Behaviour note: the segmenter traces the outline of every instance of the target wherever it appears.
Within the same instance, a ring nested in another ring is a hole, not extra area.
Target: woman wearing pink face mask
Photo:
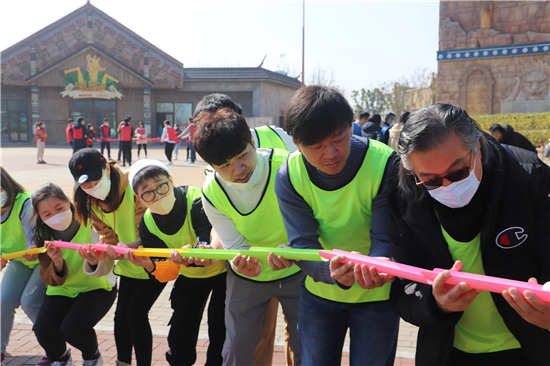
[[[46,295],[33,328],[40,345],[45,349],[49,360],[55,366],[74,366],[67,342],[82,352],[83,366],[101,366],[103,362],[98,346],[97,337],[93,328],[105,315],[111,307],[116,297],[116,280],[113,274],[101,277],[101,273],[110,273],[113,266],[113,261],[93,262],[85,263],[85,259],[80,254],[92,255],[82,248],[78,251],[58,248],[44,242],[48,240],[60,240],[75,243],[98,243],[99,237],[89,225],[82,225],[76,218],[73,206],[58,185],[47,183],[36,189],[32,195],[33,216],[36,220],[35,244],[39,247],[45,247],[48,251],[38,255],[40,266],[40,276],[47,285]],[[84,267],[90,272],[96,271],[97,277],[85,274]]]
[[[136,247],[141,244],[138,232],[139,224],[147,207],[136,198],[129,184],[128,173],[119,169],[115,162],[108,162],[96,149],[82,149],[73,155],[69,163],[69,167],[75,181],[74,199],[76,215],[81,222],[85,222],[89,219],[93,228],[99,235],[101,241],[107,244]],[[120,276],[119,292],[114,321],[114,332],[119,366],[131,363],[133,349],[135,350],[137,365],[150,365],[152,357],[152,331],[149,323],[148,312],[166,285],[149,276],[143,267],[138,266],[108,248],[111,258],[119,260],[114,269],[114,273]]]

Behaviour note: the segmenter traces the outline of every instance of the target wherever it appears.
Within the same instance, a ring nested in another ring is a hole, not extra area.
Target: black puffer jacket
[[[486,275],[525,281],[535,276],[540,284],[550,280],[550,168],[539,160],[535,155],[522,149],[494,143],[490,148],[496,153],[489,166],[491,177],[491,183],[481,230],[481,256]],[[396,176],[399,159],[395,159],[392,169],[392,179],[388,188],[388,200],[390,212],[388,231],[391,238],[389,253],[393,261],[429,269],[438,268],[451,268],[454,262],[442,233],[440,223],[435,213],[434,201],[427,193],[420,202],[408,202],[399,195]],[[431,286],[397,278],[392,285],[391,298],[394,310],[405,320],[420,327],[417,342],[416,361],[418,365],[440,365],[449,364],[454,338],[454,328],[463,313],[442,313],[437,310]],[[535,365],[550,365],[550,332],[527,322],[505,301],[501,294],[492,293],[492,298],[507,327],[520,343],[524,353]],[[509,240],[498,241],[507,233]]]
[[[500,143],[514,146],[531,151],[537,153],[536,147],[525,137],[521,134],[515,131],[512,126],[508,125],[503,126],[504,132],[502,137]]]
[[[383,142],[383,135],[380,126],[375,123],[371,122],[366,122],[362,127],[362,137],[365,137],[371,139],[377,140]]]

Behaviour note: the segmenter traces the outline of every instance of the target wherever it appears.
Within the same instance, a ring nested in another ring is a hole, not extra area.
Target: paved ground
[[[9,146],[4,145],[1,150],[0,163],[14,178],[30,191],[47,182],[52,181],[60,185],[67,194],[72,197],[73,180],[67,167],[72,151],[67,147],[46,146],[44,158],[49,164],[41,165],[36,164],[36,148]],[[7,364],[11,366],[24,365],[35,365],[45,353],[38,344],[31,329],[31,322],[19,308],[7,351]],[[153,307],[150,313],[150,321],[154,335],[153,365],[167,365],[164,355],[168,348],[166,338],[169,328],[167,324],[172,313],[168,299],[172,286],[168,285]],[[174,180],[177,185],[186,185],[203,186],[205,164],[200,158],[195,164],[186,163],[180,158],[185,156],[185,149],[170,168]],[[113,333],[113,323],[115,304],[112,309],[96,327],[99,341],[99,348],[107,365],[115,365],[116,355]],[[414,365],[414,355],[416,344],[417,328],[402,321],[400,327],[397,354],[395,365]],[[277,324],[276,347],[272,365],[284,365],[285,361],[283,346],[283,321],[280,315]],[[205,314],[201,326],[199,340],[197,347],[198,353],[197,365],[204,365],[208,340]],[[148,157],[166,162],[163,149],[160,145],[150,145]],[[342,361],[343,365],[349,365],[349,339],[347,336]],[[79,364],[81,360],[80,352],[73,348],[73,360]],[[137,157],[134,150],[134,159]],[[112,154],[113,158],[117,149]]]

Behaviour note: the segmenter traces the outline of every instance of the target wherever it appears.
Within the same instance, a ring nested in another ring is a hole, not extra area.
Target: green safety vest
[[[241,213],[235,208],[214,174],[209,174],[203,187],[203,194],[213,206],[235,223],[237,229],[251,246],[276,247],[281,244],[289,243],[274,189],[275,178],[277,170],[285,161],[289,153],[280,149],[272,149],[269,161],[269,172],[263,196],[254,210],[248,213]],[[266,259],[258,259],[262,269],[259,276],[247,278],[257,281],[272,281],[287,277],[300,271],[296,265],[279,271],[271,269]]]
[[[134,195],[129,183],[124,194],[123,200],[117,210],[113,212],[106,213],[100,208],[94,205],[92,209],[100,219],[116,233],[120,241],[126,243],[136,241],[140,238],[136,232],[137,223],[134,216],[135,212],[135,206]],[[136,265],[125,259],[120,259],[116,265],[114,270],[115,274],[138,279],[150,279],[143,267]]]
[[[258,128],[254,128],[258,138],[258,141],[256,141],[256,148],[276,148],[284,150],[288,150],[284,142],[277,132],[268,126],[263,126]]]
[[[200,188],[188,186],[186,198],[187,202],[186,218],[183,225],[177,233],[173,235],[167,235],[159,230],[149,209],[146,212],[143,218],[145,224],[150,232],[160,238],[168,248],[173,248],[178,249],[185,245],[192,245],[197,244],[196,234],[193,228],[191,217],[191,208],[194,200],[201,197],[201,192]],[[219,261],[211,266],[201,267],[190,267],[180,266],[180,274],[186,277],[193,278],[207,278],[215,276],[226,271],[225,266],[225,261]]]
[[[25,234],[23,226],[20,217],[24,203],[32,196],[30,192],[25,191],[17,194],[8,218],[2,223],[0,232],[1,241],[0,246],[2,254],[7,254],[25,250],[27,249]],[[38,264],[38,258],[34,261],[30,262],[21,257],[13,259],[19,261],[33,270]]]
[[[372,224],[372,202],[378,192],[384,173],[387,161],[393,150],[384,144],[371,139],[363,163],[352,181],[340,189],[329,191],[323,190],[313,184],[309,178],[302,154],[297,151],[290,155],[288,163],[288,172],[291,183],[296,191],[310,206],[319,225],[317,231],[319,235],[319,241],[323,248],[328,250],[337,249],[348,251],[357,251],[363,254],[368,254],[370,247],[370,231]],[[360,303],[374,301],[380,301],[389,299],[390,283],[386,283],[383,287],[369,290],[361,289],[356,282],[348,291],[337,286],[315,281],[308,275],[305,282],[306,289],[312,294],[329,300],[346,303]]]
[[[492,299],[490,292],[482,291],[466,309],[455,327],[454,338],[454,347],[464,352],[471,353],[488,353],[521,348],[521,346],[517,340],[507,328]],[[463,264],[463,272],[485,275],[481,255],[479,233],[472,241],[465,243],[454,240],[441,225],[441,229],[454,261],[461,260]]]
[[[46,294],[52,296],[63,296],[73,298],[82,293],[100,289],[111,291],[112,288],[108,280],[105,276],[99,278],[85,274],[83,270],[84,259],[79,255],[77,250],[65,249],[61,249],[63,253],[63,258],[68,266],[68,275],[63,285],[59,286],[47,286]],[[91,240],[91,224],[86,227],[81,224],[75,236],[71,240],[72,243],[89,244]]]

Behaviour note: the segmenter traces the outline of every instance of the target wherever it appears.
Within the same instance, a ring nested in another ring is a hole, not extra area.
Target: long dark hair
[[[38,212],[38,204],[42,201],[51,197],[54,197],[69,203],[73,216],[75,211],[74,207],[60,187],[52,182],[49,182],[37,188],[32,194],[31,199],[33,210],[32,218],[35,218],[35,232],[34,241],[37,247],[44,247],[44,240],[50,240],[53,235],[53,230],[43,221]]]
[[[6,191],[7,195],[7,200],[4,207],[10,207],[14,202],[16,198],[17,194],[25,192],[25,190],[18,182],[14,180],[8,172],[2,167],[0,167],[1,183],[1,187]]]
[[[102,168],[105,169],[108,163],[110,167],[110,172],[111,188],[105,202],[108,206],[108,210],[111,212],[116,211],[121,204],[122,198],[119,187],[121,180],[120,174],[117,168],[115,166],[117,161],[112,161],[108,162],[102,161]],[[74,190],[73,199],[75,206],[75,211],[77,219],[81,222],[82,225],[86,226],[91,215],[92,204],[98,205],[96,203],[97,199],[92,197],[82,190],[80,186]]]

